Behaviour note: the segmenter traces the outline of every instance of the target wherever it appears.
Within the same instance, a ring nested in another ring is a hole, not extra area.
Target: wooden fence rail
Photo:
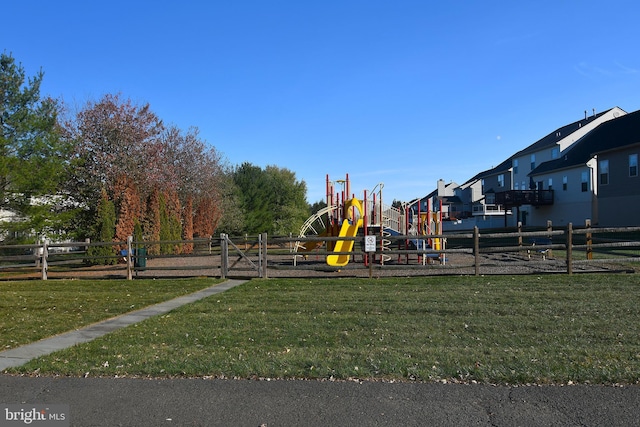
[[[521,274],[545,272],[573,274],[576,267],[583,271],[634,271],[640,260],[640,227],[594,228],[588,223],[582,228],[574,229],[572,223],[562,229],[553,229],[550,223],[545,230],[525,231],[520,227],[514,231],[481,232],[476,228],[472,232],[422,236],[376,236],[375,251],[365,252],[364,241],[366,236],[349,237],[267,237],[266,233],[255,236],[232,237],[225,234],[207,239],[142,242],[134,241],[132,237],[123,242],[76,242],[52,243],[45,241],[27,245],[0,245],[0,279],[80,277],[151,277],[171,275],[175,276],[254,277],[266,278],[272,275],[285,277],[295,271],[298,277],[311,269],[329,276],[333,271],[324,261],[327,254],[351,254],[348,269],[354,272],[370,270],[373,266],[390,274],[404,275],[408,269],[417,274]],[[327,243],[339,240],[354,240],[354,250],[350,252],[334,252]],[[112,247],[112,255],[89,256],[89,248],[97,246]],[[297,251],[300,243],[324,243],[318,248],[307,252]],[[419,241],[432,242],[439,238],[439,250]],[[158,253],[160,247],[174,249],[176,253]],[[96,265],[114,262],[116,265]]]

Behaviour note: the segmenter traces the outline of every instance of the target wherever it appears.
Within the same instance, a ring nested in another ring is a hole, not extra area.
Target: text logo
[[[69,427],[70,423],[69,410],[69,405],[61,404],[0,404],[0,427],[21,426],[54,427]]]

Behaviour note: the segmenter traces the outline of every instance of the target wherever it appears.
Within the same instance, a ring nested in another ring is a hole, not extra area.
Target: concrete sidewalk
[[[8,368],[20,366],[35,358],[82,343],[87,342],[107,334],[117,329],[122,328],[160,314],[166,313],[183,305],[191,303],[215,294],[220,293],[246,282],[246,280],[227,280],[227,281],[194,293],[183,296],[100,322],[83,328],[58,335],[16,348],[0,352],[0,372]]]

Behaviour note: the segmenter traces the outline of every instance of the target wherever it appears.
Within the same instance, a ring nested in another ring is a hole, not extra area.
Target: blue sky
[[[198,127],[201,138],[217,149],[232,166],[247,162],[260,166],[274,165],[294,171],[298,179],[306,181],[310,202],[324,199],[325,177],[342,180],[348,172],[356,196],[384,182],[384,200],[409,200],[433,191],[438,179],[460,183],[493,166],[557,128],[584,117],[584,112],[601,111],[617,106],[628,112],[640,109],[640,35],[637,30],[640,3],[624,0],[613,3],[589,1],[483,2],[376,1],[211,1],[98,2],[62,1],[9,2],[2,6],[3,23],[0,27],[0,47],[21,62],[29,76],[44,70],[43,94],[63,98],[73,109],[109,93],[120,93],[138,103],[147,103],[167,123],[185,129]]]

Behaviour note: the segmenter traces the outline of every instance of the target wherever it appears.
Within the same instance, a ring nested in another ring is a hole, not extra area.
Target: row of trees
[[[210,236],[217,232],[256,234],[262,232],[273,234],[295,233],[309,214],[305,183],[297,180],[293,172],[273,166],[263,168],[247,163],[231,168],[219,152],[200,138],[197,127],[184,131],[174,126],[166,126],[147,104],[137,105],[119,95],[106,95],[97,101],[90,101],[72,115],[61,101],[39,96],[43,72],[27,79],[23,68],[9,55],[3,53],[0,57],[0,211],[12,214],[12,220],[1,223],[8,237],[30,236],[34,238],[42,236],[75,239],[90,238],[101,241],[124,241],[129,234],[146,241],[176,240]],[[159,253],[193,250],[190,245],[172,246],[152,245],[148,250]]]

